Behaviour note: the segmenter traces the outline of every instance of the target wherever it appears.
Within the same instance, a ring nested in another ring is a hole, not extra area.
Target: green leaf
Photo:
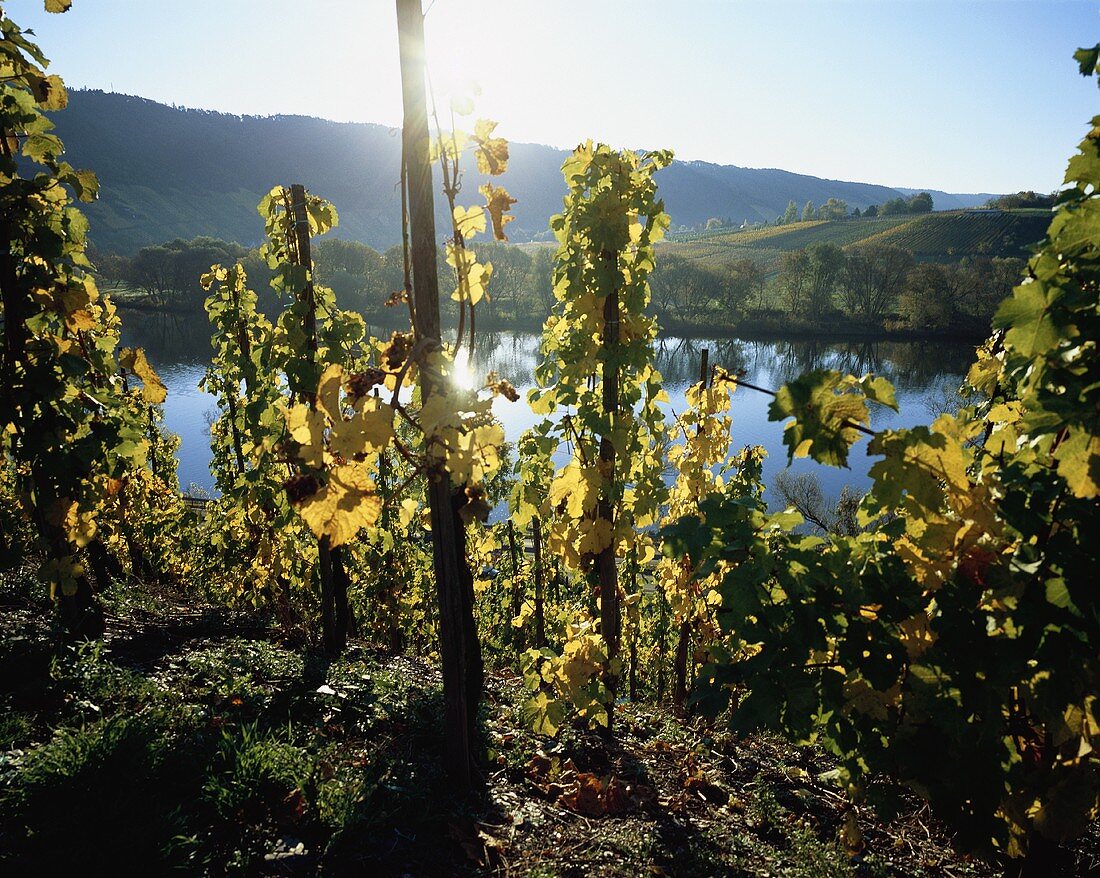
[[[1077,498],[1090,499],[1100,496],[1100,439],[1090,431],[1079,428],[1070,428],[1067,438],[1058,446],[1054,456],[1057,461],[1057,471],[1066,481],[1070,489]]]
[[[847,466],[849,448],[861,435],[855,425],[865,425],[870,421],[865,398],[858,381],[833,370],[818,370],[804,375],[780,388],[769,408],[769,420],[777,421],[790,417],[794,418],[784,429],[783,442],[788,447],[789,459],[808,456],[821,463],[843,467]],[[894,398],[892,392],[879,385],[875,391],[888,399]]]
[[[1038,282],[1023,283],[1016,287],[1012,296],[1003,302],[994,316],[994,327],[1009,329],[1004,343],[1029,359],[1053,349],[1060,342],[1061,333],[1051,318],[1044,286]]]
[[[1074,59],[1078,62],[1080,73],[1084,76],[1091,76],[1099,70],[1100,66],[1100,43],[1099,45],[1089,48],[1080,48],[1074,54]]]

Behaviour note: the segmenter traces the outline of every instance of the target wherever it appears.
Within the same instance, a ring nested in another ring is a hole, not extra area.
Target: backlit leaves
[[[334,466],[329,473],[325,486],[313,494],[295,503],[299,513],[318,538],[327,538],[330,547],[337,547],[351,540],[360,529],[374,526],[378,520],[382,505],[368,466],[360,462]]]
[[[504,226],[515,219],[511,215],[504,215],[511,209],[511,205],[516,203],[516,199],[512,198],[504,188],[495,187],[491,184],[487,184],[480,187],[479,191],[486,199],[486,210],[490,214],[495,239],[499,241],[508,241],[507,236],[504,231]]]
[[[148,361],[143,348],[123,348],[120,353],[119,362],[121,368],[129,370],[143,382],[142,397],[145,402],[156,404],[164,403],[167,393],[167,389]]]
[[[767,531],[768,517],[738,496],[707,498],[696,511],[665,531],[666,547],[680,564],[702,564],[692,586],[725,565],[718,614],[725,636],[743,649],[724,652],[700,683],[699,706],[711,713],[730,705],[730,688],[743,687],[749,694],[732,707],[736,729],[772,727],[799,739],[820,741],[836,754],[857,792],[870,772],[888,772],[909,784],[956,833],[956,844],[987,855],[1022,856],[1038,834],[1058,842],[1082,831],[1100,806],[1095,754],[1100,750],[1095,693],[1100,683],[1095,577],[1100,486],[1100,399],[1097,300],[1100,290],[1100,118],[1071,162],[1046,241],[1029,262],[1027,276],[996,313],[994,338],[980,348],[963,393],[969,406],[924,426],[876,432],[870,443],[872,488],[860,504],[857,521],[867,531],[811,543],[785,526]],[[791,417],[784,436],[790,453],[842,465],[860,426],[869,428],[868,400],[896,407],[892,388],[884,381],[816,371],[784,386],[771,406],[772,419]],[[1097,53],[1083,50],[1077,56],[1084,72],[1096,70]]]
[[[509,157],[508,143],[505,139],[492,136],[498,123],[490,120],[480,119],[475,124],[475,128],[472,138],[477,147],[475,151],[479,173],[496,177],[506,171]]]
[[[769,420],[795,419],[785,426],[783,439],[788,448],[789,459],[808,456],[821,463],[837,466],[847,466],[848,450],[860,436],[860,429],[871,422],[866,403],[868,398],[895,409],[897,405],[892,388],[884,379],[865,379],[861,381],[831,370],[821,370],[808,373],[780,388],[769,409]]]

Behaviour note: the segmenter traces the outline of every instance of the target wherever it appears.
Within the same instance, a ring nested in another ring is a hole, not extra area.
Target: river
[[[810,369],[831,368],[860,375],[870,372],[884,376],[896,385],[899,413],[872,405],[872,426],[895,428],[927,423],[955,402],[955,393],[974,355],[974,346],[954,341],[764,341],[733,338],[663,337],[656,342],[656,361],[670,398],[669,414],[683,410],[685,389],[697,379],[702,348],[709,349],[710,362],[730,370],[743,369],[746,381],[772,389]],[[180,483],[185,492],[214,491],[210,473],[209,422],[216,412],[215,399],[197,388],[210,359],[209,332],[204,315],[170,316],[126,312],[124,342],[143,346],[169,391],[164,409],[166,426],[182,438],[178,455]],[[498,398],[493,407],[511,442],[539,419],[525,404],[525,392],[534,385],[533,371],[538,358],[538,334],[526,332],[497,332],[480,334],[474,368],[482,376],[491,369],[512,382],[522,394],[519,403]],[[736,444],[761,444],[769,451],[764,467],[764,482],[771,487],[777,473],[788,465],[781,424],[767,421],[769,397],[740,387],[734,394],[731,414]],[[795,460],[792,472],[815,472],[826,496],[837,498],[845,484],[860,492],[869,486],[868,471],[874,460],[866,454],[867,440],[862,438],[851,451],[849,469],[824,467],[807,460]]]

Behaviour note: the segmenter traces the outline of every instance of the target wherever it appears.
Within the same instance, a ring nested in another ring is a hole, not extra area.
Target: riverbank
[[[990,326],[971,322],[936,328],[909,327],[896,320],[862,321],[845,318],[824,319],[812,322],[784,312],[771,312],[765,316],[747,316],[740,319],[725,319],[720,316],[691,321],[666,316],[658,318],[661,337],[732,338],[768,342],[794,340],[839,342],[856,341],[943,341],[979,344],[990,336]],[[130,311],[146,315],[163,314],[168,317],[205,319],[205,312],[192,307],[167,306],[140,296],[113,297],[116,305],[122,312]],[[477,327],[479,332],[507,332],[542,333],[543,321],[530,315],[495,317],[491,314],[478,314]],[[404,310],[363,313],[364,320],[377,333],[408,329],[407,314]],[[457,325],[443,314],[444,330],[454,331]]]

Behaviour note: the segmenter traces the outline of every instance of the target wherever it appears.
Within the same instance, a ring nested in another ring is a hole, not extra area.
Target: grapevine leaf
[[[498,123],[494,121],[481,119],[475,123],[475,129],[472,138],[477,145],[476,154],[478,169],[480,173],[492,176],[497,176],[504,173],[507,169],[509,157],[509,149],[507,140],[492,135]]]
[[[1041,283],[1023,283],[1016,287],[1012,296],[1001,304],[994,318],[994,326],[1008,329],[1004,344],[1015,349],[1022,355],[1029,358],[1047,352],[1059,343],[1061,334],[1050,316],[1047,299]]]
[[[499,187],[495,187],[491,184],[486,184],[479,188],[479,192],[486,198],[486,209],[491,217],[495,240],[508,241],[507,236],[504,231],[504,226],[515,219],[512,215],[505,216],[511,209],[511,205],[516,204],[516,199],[512,198],[506,190]]]
[[[359,463],[333,467],[326,485],[320,490],[296,504],[303,519],[318,538],[328,537],[330,547],[336,547],[350,541],[361,528],[373,526],[377,522],[383,502],[375,490],[375,485],[366,466]]]
[[[485,211],[479,206],[475,205],[470,207],[455,206],[453,213],[455,227],[463,238],[468,240],[473,237],[479,232],[484,232],[486,228]]]
[[[869,417],[864,395],[853,388],[851,379],[844,379],[837,371],[819,370],[804,375],[780,388],[769,408],[769,420],[777,421],[790,417],[794,418],[784,429],[784,443],[788,446],[789,458],[808,456],[821,463],[846,467],[849,448],[861,435],[854,425],[866,425]]]
[[[1088,430],[1077,428],[1070,428],[1067,438],[1059,445],[1054,455],[1057,462],[1057,471],[1066,481],[1074,495],[1080,498],[1089,499],[1100,496],[1100,438]]]
[[[1074,59],[1078,62],[1080,73],[1084,76],[1091,76],[1095,73],[1100,72],[1100,43],[1099,45],[1089,48],[1080,48],[1074,54]]]
[[[144,401],[155,405],[163,403],[167,395],[167,389],[147,360],[144,348],[123,348],[120,353],[119,363],[122,368],[129,370],[143,382],[142,397]]]

